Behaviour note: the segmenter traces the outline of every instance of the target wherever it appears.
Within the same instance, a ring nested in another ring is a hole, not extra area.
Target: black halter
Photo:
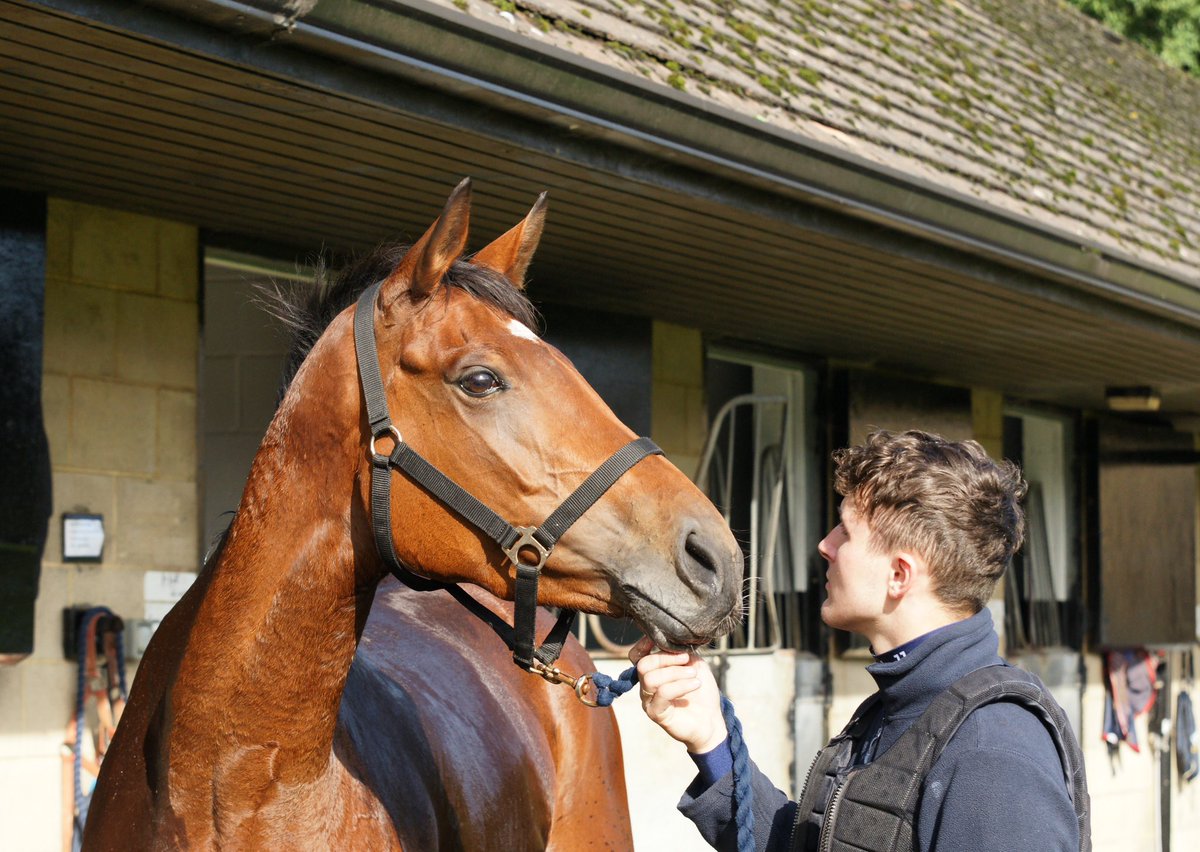
[[[371,505],[372,525],[377,547],[391,573],[411,588],[422,591],[444,589],[496,631],[512,651],[515,664],[554,682],[571,682],[582,699],[582,683],[551,666],[559,656],[575,616],[574,611],[564,610],[543,644],[536,647],[535,624],[539,576],[556,542],[624,473],[646,456],[663,452],[648,438],[635,439],[605,461],[538,527],[514,527],[434,467],[407,444],[391,421],[379,366],[374,327],[374,304],[380,287],[378,282],[361,295],[355,307],[354,332],[359,375],[371,433]],[[511,628],[457,585],[423,578],[402,564],[396,555],[391,528],[391,468],[396,467],[496,542],[516,569],[514,623]],[[389,434],[396,444],[389,456],[376,451],[376,439]],[[536,555],[536,562],[523,562],[522,554]]]

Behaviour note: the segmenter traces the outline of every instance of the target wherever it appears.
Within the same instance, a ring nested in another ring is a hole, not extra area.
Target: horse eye
[[[504,385],[494,373],[484,368],[472,368],[458,382],[459,387],[470,396],[477,397],[483,397],[503,389]]]

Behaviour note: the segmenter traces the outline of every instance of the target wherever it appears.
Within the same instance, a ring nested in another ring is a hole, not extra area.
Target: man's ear
[[[916,555],[908,552],[902,551],[893,556],[891,562],[891,574],[888,581],[888,597],[897,600],[901,599],[913,589],[921,573],[926,567],[923,559]]]

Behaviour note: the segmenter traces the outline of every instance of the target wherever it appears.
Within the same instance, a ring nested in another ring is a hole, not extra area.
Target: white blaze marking
[[[515,319],[511,319],[508,325],[509,331],[515,336],[530,340],[537,341],[539,340],[538,336],[524,324]]]

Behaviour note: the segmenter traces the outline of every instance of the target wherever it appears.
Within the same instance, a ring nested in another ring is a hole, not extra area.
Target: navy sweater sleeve
[[[685,792],[678,806],[681,813],[694,823],[706,842],[721,852],[737,852],[736,825],[734,817],[733,784],[732,771],[707,788],[698,776]],[[753,793],[756,849],[760,852],[784,852],[787,848],[794,819],[796,807],[751,761],[750,766]]]
[[[1010,705],[994,705],[980,709],[969,717],[927,777],[917,818],[917,848],[923,852],[1007,852],[1018,848],[1043,852],[1079,852],[1078,825],[1053,742],[1043,725],[1027,711]]]
[[[708,752],[700,754],[689,754],[698,771],[698,780],[706,789],[732,770],[733,758],[728,736],[720,745]]]

